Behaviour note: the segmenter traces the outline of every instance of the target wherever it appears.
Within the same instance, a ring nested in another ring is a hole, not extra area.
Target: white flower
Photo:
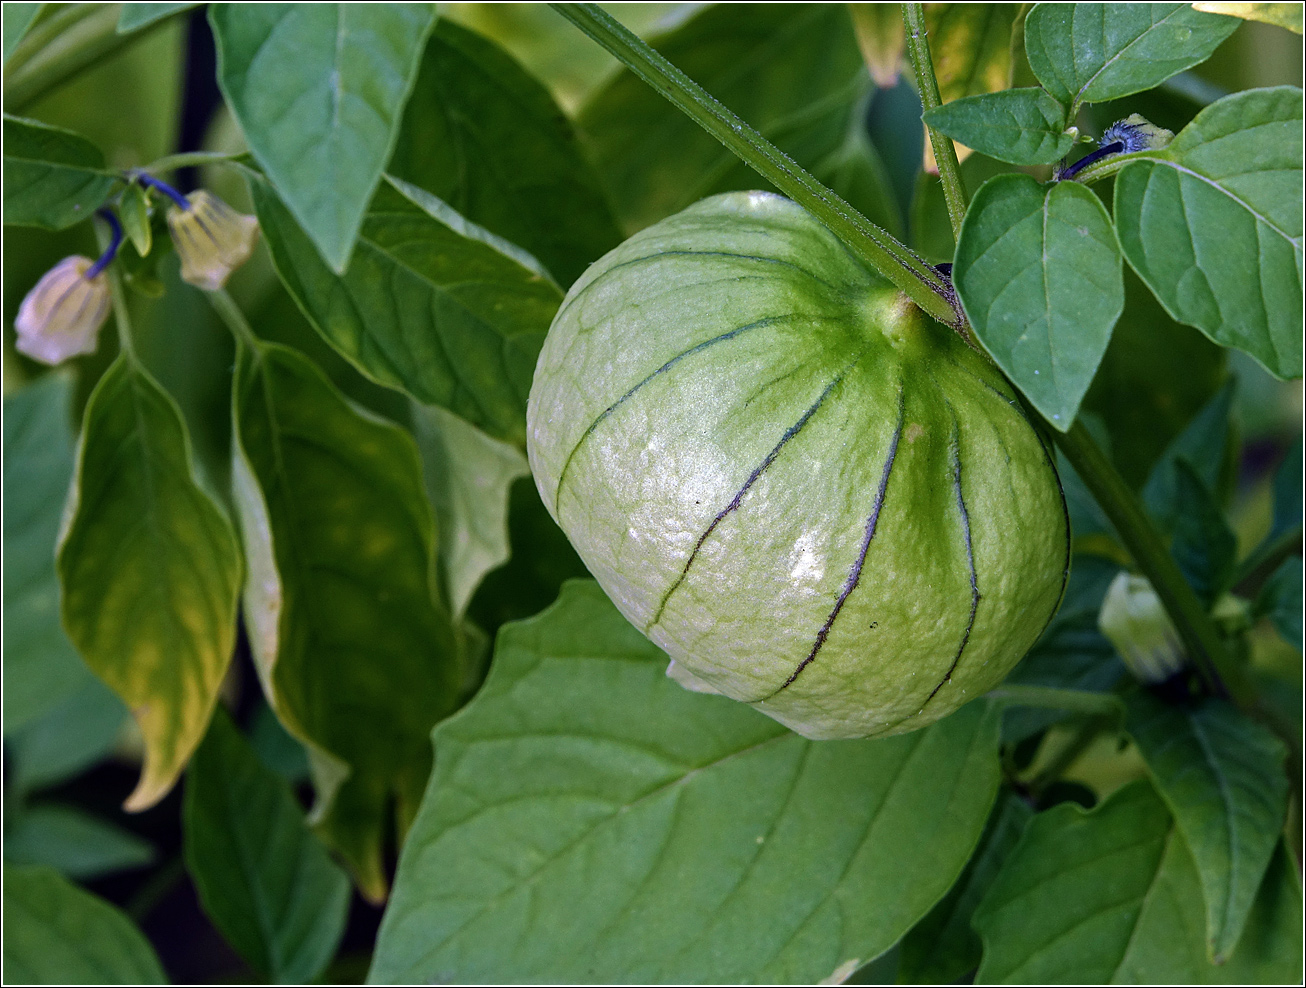
[[[182,263],[181,276],[183,280],[204,290],[215,291],[223,287],[230,273],[249,258],[258,236],[258,223],[255,217],[238,213],[220,199],[201,189],[188,196],[189,207],[185,210],[175,207],[169,211],[167,220],[174,244]]]
[[[1105,596],[1098,618],[1099,629],[1112,643],[1137,680],[1150,684],[1162,682],[1180,671],[1186,665],[1186,655],[1177,633],[1148,579],[1122,572],[1114,579]]]
[[[95,263],[84,256],[71,256],[64,259],[42,277],[24,299],[15,322],[17,350],[40,362],[55,365],[73,356],[92,352],[96,349],[99,330],[106,320],[110,305],[110,291],[106,276],[101,270],[88,278],[87,273]]]

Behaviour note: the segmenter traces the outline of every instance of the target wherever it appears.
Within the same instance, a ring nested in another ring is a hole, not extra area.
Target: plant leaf
[[[888,5],[876,3],[852,3],[848,6],[858,44],[864,61],[877,88],[889,89],[897,84],[903,64],[906,39],[900,11]]]
[[[1303,576],[1301,559],[1293,557],[1284,560],[1266,582],[1257,598],[1255,610],[1259,613],[1267,615],[1284,639],[1301,651],[1303,646]]]
[[[473,222],[519,245],[541,261],[561,285],[570,285],[587,266],[622,240],[596,172],[584,157],[571,124],[544,87],[492,41],[442,18],[431,35],[387,172],[431,192]]]
[[[1120,256],[1108,214],[1096,196],[1076,183],[1064,182],[1045,187],[1026,175],[1001,175],[984,184],[972,201],[960,234],[953,272],[954,283],[975,333],[996,362],[1054,427],[1068,431],[1110,340],[1112,329],[1123,308],[1124,292]]]
[[[1205,902],[1206,947],[1209,960],[1220,965],[1233,954],[1281,832],[1288,802],[1288,781],[1284,771],[1285,747],[1276,737],[1223,700],[1206,697],[1187,707],[1167,705],[1140,688],[1127,696],[1128,728],[1196,863]]]
[[[1283,27],[1299,35],[1303,34],[1303,6],[1300,2],[1276,3],[1211,2],[1203,0],[1192,4],[1196,10],[1242,18]]]
[[[6,738],[36,720],[93,679],[68,640],[59,622],[59,592],[54,559],[61,512],[73,471],[73,443],[70,416],[72,381],[66,374],[50,374],[4,399],[4,526],[3,719]]]
[[[509,558],[508,514],[509,494],[514,481],[530,474],[525,456],[515,447],[493,439],[451,413],[436,407],[413,404],[413,431],[423,460],[426,488],[436,514],[440,535],[440,557],[453,612],[460,619],[482,578]]]
[[[869,86],[847,12],[840,5],[719,4],[706,9],[675,30],[654,41],[654,47],[806,169],[842,146],[854,110]],[[716,192],[767,187],[759,176],[626,68],[591,99],[580,115],[581,132],[609,189],[627,233],[632,233]]]
[[[1074,146],[1074,136],[1066,132],[1063,106],[1036,86],[962,98],[925,112],[923,119],[928,125],[973,149],[1001,161],[1027,165],[1052,163],[1064,156]]]
[[[9,794],[21,796],[31,791],[52,786],[75,776],[107,755],[113,747],[127,717],[127,712],[120,700],[97,678],[87,670],[84,685],[61,701],[41,717],[4,738],[12,758],[12,775],[5,775]]]
[[[117,178],[106,169],[103,155],[96,146],[78,134],[34,121],[6,115],[3,119],[3,165],[4,187],[3,218],[6,225],[33,226],[51,230],[60,230],[87,219],[104,203]]]
[[[367,377],[406,392],[419,401],[446,407],[494,436],[524,446],[526,402],[538,352],[563,295],[532,258],[466,220],[430,194],[394,179],[385,181],[372,201],[347,273],[338,277],[322,262],[299,227],[263,182],[252,183],[258,216],[282,280],[323,337]]]
[[[283,346],[266,344],[238,356],[232,410],[239,443],[232,467],[249,572],[243,599],[247,630],[265,693],[280,721],[307,747],[318,797],[312,817],[324,839],[344,856],[361,890],[375,900],[384,897],[386,884],[382,858],[392,802],[401,835],[413,816],[430,768],[429,730],[454,708],[458,685],[454,633],[433,584],[436,535],[414,442],[402,429],[354,410],[309,360]]]
[[[185,861],[205,910],[232,946],[261,974],[283,984],[311,983],[331,960],[343,932],[351,892],[348,879],[310,830],[288,784],[263,764],[223,709],[218,711],[187,772],[183,817]]]
[[[67,806],[44,804],[18,810],[4,834],[4,856],[7,864],[48,865],[69,878],[87,880],[122,870],[141,867],[152,863],[156,857],[153,846],[138,836],[106,820]]]
[[[973,912],[1022,834],[1034,812],[1023,798],[1007,790],[998,798],[976,852],[955,886],[902,940],[897,975],[898,983],[937,984],[956,984],[978,967],[982,956],[982,945],[970,922]]]
[[[377,982],[446,979],[461,981],[815,981],[838,969],[849,970],[889,948],[954,883],[982,830],[998,781],[996,718],[983,704],[973,704],[928,729],[881,741],[808,742],[741,704],[683,690],[664,675],[666,657],[625,621],[592,581],[567,583],[558,604],[538,618],[502,629],[489,679],[465,711],[435,730],[439,756],[424,807],[405,847],[369,978]]]
[[[1019,5],[1001,4],[939,3],[926,7],[926,23],[941,99],[945,104],[965,97],[1004,90],[1011,84],[1011,40],[1012,28],[1019,12]]]
[[[1231,380],[1204,405],[1165,450],[1153,467],[1143,490],[1143,499],[1148,511],[1166,533],[1172,531],[1182,508],[1178,461],[1186,461],[1204,487],[1212,491],[1222,491],[1225,472],[1230,458],[1231,434],[1230,414],[1233,406],[1234,385]]]
[[[133,32],[177,13],[200,6],[198,2],[137,3],[133,2],[124,4],[117,24],[116,33],[124,34]]]
[[[2,10],[3,22],[2,26],[3,40],[3,63],[7,62],[40,12],[44,4],[38,3],[5,3]]]
[[[208,11],[217,46],[219,85],[253,155],[328,266],[337,273],[344,273],[367,207],[394,146],[404,106],[416,77],[419,61],[434,20],[434,5],[418,3],[356,4],[212,4]]]
[[[52,869],[39,866],[9,866],[4,869],[3,950],[5,979],[16,984],[165,984],[167,980],[152,947],[134,924],[119,909],[68,882]]]
[[[1226,520],[1218,502],[1190,462],[1181,458],[1176,463],[1176,511],[1171,551],[1185,578],[1200,598],[1209,606],[1232,585],[1235,569],[1236,539]]]
[[[1281,378],[1302,374],[1302,91],[1292,86],[1239,92],[1208,106],[1164,149],[1129,164],[1116,176],[1114,213],[1121,247],[1127,259],[1174,319],[1198,328],[1216,343],[1244,350]]]
[[[1103,102],[1153,88],[1172,76],[1205,61],[1238,26],[1238,19],[1195,11],[1190,3],[1151,4],[1099,3],[1056,4],[1040,3],[1032,9],[1025,20],[1025,49],[1030,65],[1041,84],[1058,101],[1071,108],[1070,120],[1081,102]]]
[[[87,402],[70,519],[58,555],[64,625],[87,665],[121,697],[135,717],[146,743],[141,779],[124,806],[131,811],[149,808],[168,792],[204,733],[234,646],[236,605],[242,566],[234,535],[226,518],[196,483],[187,433],[176,404],[134,360],[124,354],[105,373]]]

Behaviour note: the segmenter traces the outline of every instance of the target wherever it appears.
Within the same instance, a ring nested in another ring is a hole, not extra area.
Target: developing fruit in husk
[[[891,734],[927,726],[999,683],[1034,642],[1059,604],[1067,571],[1069,532],[1061,488],[1047,452],[1006,381],[953,332],[923,316],[885,279],[865,267],[810,213],[780,196],[753,192],[709,198],[635,235],[589,268],[566,296],[540,355],[528,408],[528,453],[542,499],[618,609],[673,659],[669,673],[685,686],[741,699],[809,738],[844,738]]]

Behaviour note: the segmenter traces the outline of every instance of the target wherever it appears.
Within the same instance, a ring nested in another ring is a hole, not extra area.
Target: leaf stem
[[[152,175],[170,172],[186,168],[217,164],[240,164],[235,160],[248,152],[208,152],[200,151],[174,154],[158,159],[140,170]]]
[[[241,310],[224,288],[206,292],[205,293],[212,307],[231,331],[238,344],[248,347],[253,355],[257,357],[260,349],[260,343]]]
[[[942,102],[929,48],[922,3],[903,3],[901,7],[907,41],[907,45],[923,106],[925,111],[941,106]],[[927,131],[942,185],[946,204],[955,240],[959,235],[968,202],[953,141],[927,124]]]
[[[1250,683],[1239,668],[1232,663],[1217,629],[1179,569],[1135,495],[1094,441],[1081,421],[1076,421],[1066,433],[1051,429],[1053,438],[1106,514],[1139,568],[1148,578],[1175,626],[1188,654],[1209,691],[1218,696],[1230,696],[1245,709],[1254,709],[1259,704]]]
[[[103,273],[108,279],[117,335],[121,352],[130,363],[134,365],[138,362],[134,348],[129,311],[119,271],[117,265],[108,264]],[[121,240],[121,231],[115,219],[107,236],[102,234],[99,238],[103,253],[107,253],[110,247]]]
[[[956,328],[964,324],[964,315],[949,282],[932,265],[870,221],[815,178],[638,37],[594,4],[551,3],[552,7],[615,57],[787,196],[805,207],[867,264],[884,275],[933,318]]]

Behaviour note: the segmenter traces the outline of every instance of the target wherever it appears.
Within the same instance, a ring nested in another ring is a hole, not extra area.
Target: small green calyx
[[[802,207],[778,196],[753,191],[710,198],[637,234],[589,268],[564,299],[539,358],[528,407],[528,455],[541,496],[594,575],[625,616],[671,656],[670,675],[686,687],[740,699],[811,739],[891,735],[925,726],[995,686],[1035,641],[1060,601],[1068,562],[1069,526],[1053,463],[1004,378],[953,331],[928,319],[888,282],[868,269]]]

